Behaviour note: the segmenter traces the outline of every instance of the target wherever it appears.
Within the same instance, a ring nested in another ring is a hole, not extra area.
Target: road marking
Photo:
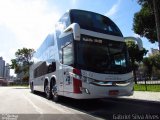
[[[38,113],[43,114],[42,110],[38,107],[27,97],[23,94],[22,94],[25,99],[35,108]]]
[[[75,117],[81,120],[83,119],[81,118],[80,118],[76,115],[87,115],[87,116],[92,118],[95,119],[100,119],[101,120],[101,118],[96,117],[86,113],[83,111],[84,112],[70,108],[67,107],[60,104],[58,104],[49,100],[48,100],[44,98],[42,98],[33,94],[29,93],[27,92],[29,91],[25,91],[25,92],[27,96],[25,96],[25,97],[29,96],[27,97],[31,96],[29,97],[34,97],[34,98],[38,100],[36,101],[40,101],[46,105],[56,110],[62,112],[58,114],[71,114]]]
[[[27,95],[31,96],[38,100],[39,101],[43,102],[43,103],[48,105],[49,107],[53,107],[52,108],[57,110],[63,113],[64,114],[72,114],[76,113],[77,112],[79,114],[86,114],[80,111],[69,108],[69,109],[66,107],[62,105],[51,101],[44,98],[43,99],[40,97],[33,94],[29,94],[27,90]],[[74,110],[74,113],[73,112]]]
[[[52,101],[53,104],[47,102],[52,102],[47,100],[47,99],[42,100],[42,99],[34,95],[33,94],[34,97],[45,104],[46,104],[54,109],[55,109],[63,113],[64,114],[72,114],[72,112],[68,110],[64,110],[62,107],[61,109],[59,105],[58,107],[57,104],[53,102]],[[45,101],[44,102],[44,100],[45,100]],[[54,106],[53,107],[53,105],[54,105]]]
[[[74,110],[76,109],[69,108],[60,104],[58,104],[54,102],[48,100],[44,98],[45,99],[42,99],[39,97],[32,94],[29,95],[31,95],[35,97],[35,98],[39,100],[45,104],[46,104],[50,107],[52,107],[52,108],[57,110],[63,113],[64,114],[70,114],[74,115],[75,118],[77,115],[78,119],[79,120],[79,119],[82,120],[82,118],[79,118],[78,115],[86,115],[92,118],[93,119],[104,120],[102,118],[96,117],[84,112],[85,111]]]

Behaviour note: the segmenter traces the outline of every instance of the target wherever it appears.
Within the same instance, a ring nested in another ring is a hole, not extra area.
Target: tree
[[[142,7],[140,11],[136,13],[135,12],[133,23],[133,28],[134,32],[138,34],[143,37],[146,37],[151,43],[155,43],[153,42],[158,41],[157,36],[156,28],[155,19],[153,4],[153,1],[151,0],[138,0],[138,2]],[[157,3],[158,9],[159,7],[158,11],[158,15],[160,12],[160,1],[158,0]]]
[[[22,48],[23,49],[18,49],[15,54],[16,58],[11,60],[11,63],[13,64],[10,65],[12,69],[15,69],[15,73],[17,74],[21,74],[19,73],[24,72],[24,75],[22,79],[26,80],[27,77],[28,79],[29,73],[28,75],[29,69],[29,67],[32,63],[31,59],[32,59],[34,53],[34,49]]]
[[[145,70],[146,76],[150,77],[148,78],[151,79],[151,77],[157,73],[157,76],[159,74],[160,66],[160,53],[158,52],[154,53],[153,54],[149,56],[144,58],[143,61],[143,63],[146,69]]]
[[[24,65],[25,64],[30,65],[28,64],[32,61],[30,61],[33,55],[34,51],[34,49],[33,49],[21,48],[23,49],[18,49],[16,53],[15,54],[16,57],[18,62]]]
[[[126,40],[126,44],[128,49],[130,61],[131,61],[132,69],[133,69],[134,79],[135,83],[137,84],[136,69],[138,67],[136,63],[137,62],[141,62],[143,60],[143,56],[147,54],[148,50],[147,51],[144,47],[142,51],[140,51],[137,44],[134,44],[136,43],[132,40]]]
[[[143,64],[145,65],[147,69],[146,70],[146,76],[150,77],[148,78],[151,79],[153,68],[153,61],[152,57],[145,57],[143,60]]]
[[[156,53],[151,56],[150,56],[153,62],[154,67],[160,70],[160,53],[158,52]]]
[[[18,66],[20,66],[17,60],[15,59],[11,59],[11,63],[10,67],[11,69],[15,69],[15,72],[16,74],[20,72],[20,67]]]
[[[13,69],[17,67],[17,63],[16,59],[11,59],[11,63],[13,64],[10,65],[11,69]]]

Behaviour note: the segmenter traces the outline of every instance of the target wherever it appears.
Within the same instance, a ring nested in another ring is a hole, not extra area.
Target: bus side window
[[[69,14],[67,13],[65,13],[61,18],[56,25],[56,37],[60,37],[59,36],[64,30],[65,29],[71,24],[70,21]]]
[[[34,78],[38,77],[37,76],[37,69],[38,68],[34,69]]]
[[[44,62],[41,64],[36,68],[35,67],[34,74],[34,78],[36,78],[46,74],[47,73],[47,69],[46,62]]]
[[[67,45],[63,48],[62,49],[62,63],[66,65],[73,65],[74,58],[73,57],[73,47],[72,43],[71,43]]]
[[[70,20],[68,12],[67,14],[66,12],[60,20],[60,22],[63,27],[63,29],[67,28],[70,24]]]
[[[53,63],[49,65],[48,68],[48,73],[50,73],[56,71],[56,62],[51,62]]]

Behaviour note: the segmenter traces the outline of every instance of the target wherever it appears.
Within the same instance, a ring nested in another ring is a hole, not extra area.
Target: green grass
[[[160,85],[154,85],[156,84],[152,85],[148,85],[140,84],[135,84],[134,86],[134,90],[137,91],[149,91],[156,92],[160,92]]]

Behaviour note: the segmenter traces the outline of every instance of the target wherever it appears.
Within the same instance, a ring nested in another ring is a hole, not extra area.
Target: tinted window
[[[48,70],[48,65],[47,67],[46,62],[41,63],[35,70],[34,68],[34,77],[36,77],[34,78],[39,77],[46,74]]]
[[[92,25],[93,27],[92,14],[86,12],[78,11],[74,11],[76,12],[71,12],[71,19],[73,24],[74,22],[79,24],[82,28],[90,28]]]
[[[70,23],[69,14],[67,13],[65,13],[59,21],[61,25],[62,24],[64,27],[64,29],[70,25]]]
[[[50,46],[54,46],[54,36],[52,35],[48,35],[46,39],[44,41],[40,47],[37,51],[35,55],[37,58],[41,56],[44,51],[46,51],[46,48],[47,50]]]
[[[63,64],[70,65],[72,65],[74,61],[72,60],[74,60],[73,57],[74,57],[73,54],[73,45],[71,42],[70,44],[66,46],[62,49],[63,55],[62,54],[63,57],[62,58]]]
[[[81,28],[94,31],[99,32],[100,32],[112,35],[118,36],[122,36],[122,34],[119,29],[114,23],[114,22],[109,19],[109,18],[96,13],[86,11],[76,10],[72,10],[70,11],[71,17],[71,22],[73,23],[77,23],[79,24]]]
[[[56,62],[52,62],[52,63],[48,65],[48,73],[54,72],[56,69]]]
[[[96,43],[98,42],[84,41],[76,42],[75,47],[76,52],[75,57],[75,64],[76,68],[80,69],[89,70],[94,72],[105,73],[113,73],[117,74],[126,73],[131,71],[131,68],[128,55],[126,46],[124,42],[115,41],[105,40],[102,39],[102,42]],[[92,37],[89,38],[93,39]],[[95,37],[94,39],[96,39]],[[83,35],[82,36],[83,38]]]

